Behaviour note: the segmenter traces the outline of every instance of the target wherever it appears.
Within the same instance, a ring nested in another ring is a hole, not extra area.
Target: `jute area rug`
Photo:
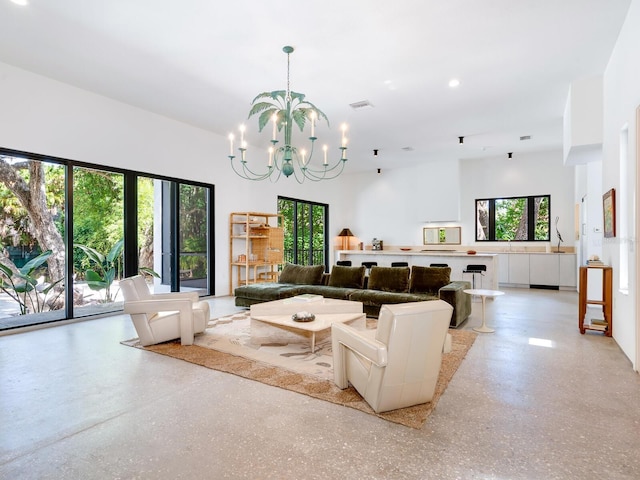
[[[474,332],[462,330],[450,330],[452,337],[452,352],[443,355],[442,364],[434,398],[432,402],[383,413],[376,414],[352,386],[342,391],[333,382],[331,342],[329,338],[316,343],[316,352],[311,353],[309,343],[278,343],[258,345],[252,344],[248,311],[210,321],[208,328],[204,333],[196,336],[194,346],[181,346],[179,340],[142,348],[136,339],[121,342],[126,345],[165,355],[216,370],[226,372],[337,404],[353,408],[408,427],[421,428],[434,408],[477,336]],[[368,318],[366,328],[375,328],[377,320]]]

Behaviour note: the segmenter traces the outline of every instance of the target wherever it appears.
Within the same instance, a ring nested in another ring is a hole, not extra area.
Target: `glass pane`
[[[65,282],[64,205],[65,171],[64,166],[16,157],[0,156],[0,205],[0,238],[2,245],[0,263],[4,266],[0,275],[0,329],[7,329],[50,322],[66,318],[64,288]]]
[[[196,290],[203,294],[207,294],[208,276],[207,266],[208,250],[207,219],[208,207],[207,203],[208,195],[208,188],[193,185],[181,184],[179,200],[179,227],[180,235],[179,239],[180,271],[180,291]]]
[[[528,212],[527,207],[528,203],[527,198],[515,198],[511,199],[495,199],[495,240],[499,241],[528,240]]]
[[[325,238],[325,207],[318,205],[314,205],[312,208],[313,215],[312,220],[313,235],[312,262],[313,265],[325,265],[325,260],[324,256],[325,248],[324,242]]]
[[[311,255],[310,246],[311,248],[310,235],[311,206],[308,204],[297,202],[297,236],[296,240],[297,246],[297,259],[296,263],[303,265],[311,264],[310,259]]]
[[[535,203],[535,240],[539,240],[546,241],[550,240],[550,234],[549,227],[550,223],[549,210],[549,196],[544,196],[542,197],[535,197],[534,201]]]
[[[155,255],[161,251],[160,247],[156,248],[157,237],[155,228],[162,224],[161,208],[162,190],[162,182],[148,177],[137,177],[137,235],[138,265],[139,271],[145,278],[152,293],[165,292],[170,292],[170,284],[169,280],[164,286],[160,284],[160,273],[162,269],[161,255]]]
[[[489,200],[476,200],[476,214],[477,218],[476,223],[476,240],[487,240],[489,231]]]
[[[74,167],[74,179],[73,183],[74,195],[73,235],[74,253],[74,316],[79,317],[94,314],[117,311],[122,309],[122,299],[119,293],[118,282],[123,272],[123,175],[106,171]]]

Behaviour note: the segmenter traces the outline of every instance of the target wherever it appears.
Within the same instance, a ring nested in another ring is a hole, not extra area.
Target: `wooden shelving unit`
[[[229,251],[230,264],[229,273],[230,296],[237,286],[260,282],[276,281],[278,276],[278,266],[283,263],[284,253],[284,234],[282,225],[282,215],[256,212],[234,212],[230,214],[229,227],[230,238]]]
[[[594,330],[603,332],[607,336],[612,336],[612,267],[608,266],[594,265],[580,266],[579,281],[579,329],[581,334],[584,334],[586,330]],[[588,299],[588,274],[590,269],[594,270],[598,269],[602,271],[602,300],[592,300]],[[602,305],[603,310],[604,320],[600,322],[585,323],[585,318],[588,304]]]

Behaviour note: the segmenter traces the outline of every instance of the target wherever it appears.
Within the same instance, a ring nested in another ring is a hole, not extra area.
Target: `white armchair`
[[[200,301],[197,292],[180,292],[151,294],[144,278],[139,275],[120,280],[120,286],[124,299],[124,312],[130,314],[141,344],[146,346],[180,338],[182,345],[192,345],[194,340],[194,334],[202,332],[206,329],[210,316],[209,304],[205,301]]]
[[[382,306],[378,320],[378,326],[376,330],[358,331],[346,324],[336,323],[332,324],[332,341],[334,368],[334,381],[339,388],[344,389],[351,383],[373,409],[378,413],[432,401],[441,365],[443,349],[447,340],[448,330],[454,307],[441,300],[436,300]]]

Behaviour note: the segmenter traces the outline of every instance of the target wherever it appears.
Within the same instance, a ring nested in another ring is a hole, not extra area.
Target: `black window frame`
[[[294,260],[299,257],[298,252],[297,231],[298,233],[298,212],[299,206],[318,207],[322,208],[324,212],[324,234],[323,263],[327,272],[329,268],[329,205],[324,203],[317,202],[279,195],[277,196],[278,206],[281,201],[293,202],[294,217],[293,220],[293,232],[294,238],[292,255]],[[312,246],[313,243],[313,225],[309,225],[309,241]],[[307,260],[307,265],[313,265],[313,257],[312,250],[310,250],[310,256]],[[280,213],[279,207],[277,212]],[[286,251],[285,256],[286,259]]]
[[[540,195],[516,196],[506,197],[484,198],[475,199],[474,206],[475,242],[549,242],[551,239],[551,194],[542,194]],[[527,227],[527,239],[519,240],[496,239],[496,213],[495,202],[501,200],[516,200],[519,199],[527,199],[528,218]],[[548,235],[546,239],[535,239],[536,222],[534,204],[534,199],[543,197],[547,199],[549,212],[547,229]],[[488,202],[488,227],[487,238],[483,239],[479,239],[480,226],[478,220],[478,202]]]

